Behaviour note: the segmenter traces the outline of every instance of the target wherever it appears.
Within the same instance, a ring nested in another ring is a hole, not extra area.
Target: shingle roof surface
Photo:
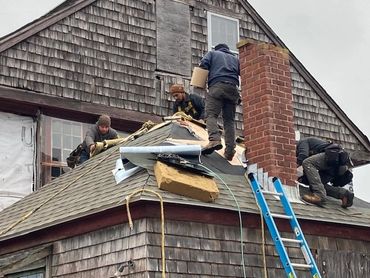
[[[18,202],[0,212],[0,233],[6,229],[30,211],[36,208],[45,201],[49,200],[28,218],[17,225],[5,234],[0,236],[0,240],[28,233],[108,209],[122,205],[123,199],[134,190],[143,187],[149,188],[160,193],[166,202],[234,210],[238,209],[235,202],[221,181],[216,179],[220,192],[219,198],[213,203],[205,203],[158,189],[153,169],[144,169],[117,185],[111,171],[115,166],[115,161],[120,157],[118,145],[111,148],[51,182],[38,191],[27,196]],[[253,194],[248,183],[243,174],[244,170],[241,166],[233,166],[220,155],[214,153],[207,157],[202,157],[202,162],[218,174],[234,193],[242,211],[259,214]],[[298,218],[310,219],[321,221],[364,226],[370,226],[370,210],[354,206],[349,209],[341,209],[336,199],[328,202],[327,208],[298,204],[292,204]],[[168,124],[124,145],[133,146],[157,145],[172,137],[173,133],[178,127],[174,124]],[[280,202],[271,197],[270,208],[277,213],[282,212]],[[154,200],[152,196],[144,193],[134,200]]]

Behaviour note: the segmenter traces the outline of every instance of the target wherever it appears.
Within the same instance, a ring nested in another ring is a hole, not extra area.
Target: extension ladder
[[[314,259],[303,234],[289,201],[286,196],[281,183],[279,179],[275,177],[273,178],[273,182],[276,192],[266,191],[263,190],[252,172],[247,176],[251,182],[252,189],[255,195],[257,201],[269,230],[272,239],[275,245],[276,250],[279,255],[283,267],[288,278],[296,278],[297,276],[294,269],[302,269],[307,271],[309,270],[313,278],[321,278],[320,274]],[[284,242],[299,244],[305,260],[306,264],[291,263],[287,251],[284,245]],[[281,237],[274,220],[274,218],[279,218],[288,219],[291,227],[294,232],[295,239]],[[271,213],[265,198],[263,194],[278,196],[282,204],[285,214],[281,214]]]

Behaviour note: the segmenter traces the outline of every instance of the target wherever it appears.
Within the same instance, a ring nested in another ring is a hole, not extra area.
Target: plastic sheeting
[[[35,158],[35,141],[36,125],[31,117],[27,117],[6,113],[0,112],[0,129],[1,131],[0,142],[0,210],[1,210],[22,198],[32,192],[33,185]]]

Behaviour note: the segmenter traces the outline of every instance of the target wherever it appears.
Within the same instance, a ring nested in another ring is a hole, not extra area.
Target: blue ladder
[[[313,278],[321,278],[320,274],[314,259],[306,241],[290,203],[286,196],[281,183],[279,179],[275,177],[273,178],[273,182],[276,192],[266,191],[263,190],[252,172],[247,176],[251,182],[252,189],[255,195],[257,201],[269,230],[272,239],[275,245],[276,250],[279,255],[282,264],[288,278],[296,278],[297,276],[294,269],[298,269],[309,270]],[[295,243],[299,245],[304,257],[306,264],[291,263],[287,251],[284,245],[284,242]],[[281,237],[274,220],[274,218],[279,218],[288,219],[291,227],[294,232],[295,239],[285,238]],[[285,212],[285,214],[281,214],[271,213],[265,198],[263,194],[277,196],[279,197]]]

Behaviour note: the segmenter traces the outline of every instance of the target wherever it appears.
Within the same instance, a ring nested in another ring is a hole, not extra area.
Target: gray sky
[[[307,69],[366,136],[370,136],[370,121],[366,112],[370,107],[370,85],[368,65],[370,64],[370,18],[367,13],[370,9],[370,0],[362,0],[341,1],[335,0],[278,0],[249,0],[250,3]],[[46,13],[63,1],[59,0],[0,0],[0,37],[11,32]],[[355,169],[354,176],[354,189],[357,196],[370,202],[370,165]]]

